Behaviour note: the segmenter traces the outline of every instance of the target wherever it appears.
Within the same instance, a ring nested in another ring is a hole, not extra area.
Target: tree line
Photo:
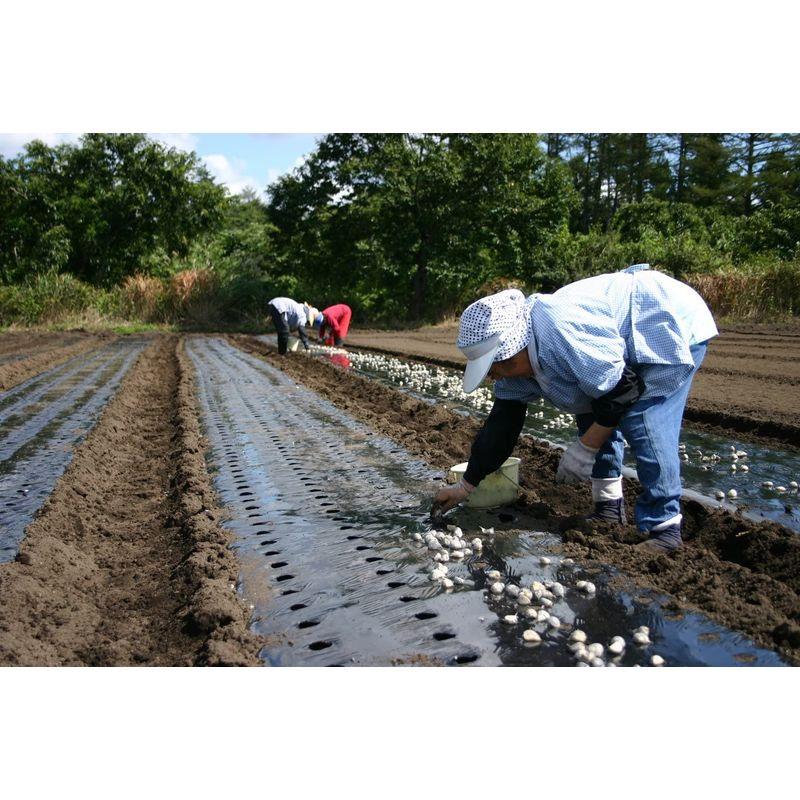
[[[253,313],[275,294],[291,294],[316,303],[349,302],[358,319],[393,322],[432,320],[454,313],[478,294],[512,284],[549,291],[569,281],[645,259],[679,277],[692,274],[757,271],[780,262],[795,268],[800,254],[800,136],[786,133],[383,134],[324,135],[300,167],[271,184],[263,201],[254,191],[233,198],[211,178],[197,154],[174,150],[141,134],[87,134],[77,143],[52,147],[33,141],[18,158],[0,159],[0,285],[17,286],[46,275],[68,275],[92,286],[114,287],[136,275],[164,279],[181,270],[204,270],[215,278],[202,284],[222,291],[226,314]]]

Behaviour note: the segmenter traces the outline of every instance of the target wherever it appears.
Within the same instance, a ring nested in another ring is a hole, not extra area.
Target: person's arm
[[[597,453],[617,427],[624,413],[641,397],[645,389],[644,380],[625,364],[621,379],[612,390],[590,401],[595,422],[565,452],[561,458],[556,477],[557,482],[568,483],[580,483],[590,478]]]
[[[464,478],[471,486],[476,486],[489,474],[497,470],[510,455],[516,444],[523,427],[528,405],[520,401],[495,399],[492,409],[472,444],[469,462]]]
[[[499,468],[512,452],[523,426],[527,409],[527,403],[514,400],[507,400],[496,398],[491,411],[473,442],[468,466],[463,479],[458,484],[441,488],[434,499],[433,513],[446,511],[465,499],[483,479],[487,475]]]
[[[307,336],[305,331],[304,326],[301,321],[301,323],[298,327],[298,334],[305,349],[309,351],[309,345]]]

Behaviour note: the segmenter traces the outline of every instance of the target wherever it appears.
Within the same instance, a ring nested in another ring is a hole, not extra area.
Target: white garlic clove
[[[517,597],[517,601],[519,605],[524,606],[530,606],[532,601],[530,597],[524,594],[520,593]]]
[[[565,587],[561,583],[555,582],[552,587],[551,590],[554,596],[560,598],[564,597],[566,592]]]
[[[557,629],[561,627],[561,622],[558,618],[554,616],[550,616],[548,620],[547,619],[547,623],[551,628]]]
[[[525,642],[532,643],[537,643],[541,642],[541,637],[534,629],[528,629],[523,632],[522,637]]]
[[[481,539],[477,538],[474,538],[471,542],[471,546],[476,550],[481,550],[482,548],[482,543]]]
[[[518,616],[515,614],[511,615],[505,615],[502,620],[505,624],[512,625],[516,625],[518,622]]]
[[[496,570],[492,570],[485,574],[488,580],[493,581],[498,581],[501,577],[501,573]]]
[[[493,594],[498,595],[502,594],[504,590],[504,583],[497,581],[490,586],[490,590]]]
[[[541,623],[542,622],[546,622],[550,616],[548,612],[542,609],[537,612],[537,621]]]
[[[446,589],[452,589],[454,585],[454,583],[451,579],[447,578],[443,578],[441,582],[443,587]]]
[[[608,646],[608,652],[614,655],[619,655],[623,653],[625,649],[625,645],[624,640],[614,639],[616,640],[612,640]]]
[[[513,584],[508,584],[505,589],[506,593],[510,596],[516,598],[520,593],[519,587]]]
[[[600,657],[604,654],[605,649],[601,643],[593,643],[587,646],[587,651],[596,657]]]
[[[575,629],[569,636],[569,640],[573,642],[585,643],[587,640],[587,636],[585,632],[579,629]]]
[[[638,645],[642,646],[649,645],[651,642],[649,636],[645,633],[641,632],[637,632],[633,634],[633,641]]]
[[[551,563],[551,559],[547,557],[542,556],[539,560],[540,565],[545,566],[549,565]]]
[[[659,667],[664,665],[665,661],[661,656],[654,654],[650,660],[651,665],[655,667]]]

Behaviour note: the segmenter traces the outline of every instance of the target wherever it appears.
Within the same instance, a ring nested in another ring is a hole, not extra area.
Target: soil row
[[[23,334],[4,334],[0,342],[3,355],[14,354],[21,355],[19,359],[0,364],[0,392],[6,391],[38,374],[61,364],[73,357],[97,348],[112,341],[116,338],[113,334],[55,334],[37,335],[27,332]]]
[[[630,546],[642,538],[634,529],[587,525],[579,515],[591,507],[589,487],[568,487],[555,484],[554,477],[560,453],[523,435],[514,453],[522,459],[520,505],[552,530],[561,530],[565,552],[582,560],[614,565],[639,586],[669,595],[672,609],[699,610],[730,628],[744,632],[760,645],[774,649],[793,663],[800,663],[800,537],[771,522],[758,523],[690,501],[683,503],[685,548],[675,554],[654,556]],[[391,388],[298,353],[281,357],[268,345],[254,337],[230,336],[229,340],[246,351],[258,355],[432,465],[444,469],[466,459],[480,423],[438,405],[419,401]],[[625,480],[626,501],[630,509],[639,488],[634,481]]]
[[[0,664],[41,665],[138,665],[256,664],[260,642],[247,629],[248,612],[234,591],[239,568],[229,547],[230,535],[223,529],[206,468],[192,393],[191,372],[177,337],[159,337],[143,352],[57,484],[54,491],[27,530],[16,561],[0,567]]]

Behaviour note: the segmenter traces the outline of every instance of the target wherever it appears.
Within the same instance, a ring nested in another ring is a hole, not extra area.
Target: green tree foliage
[[[301,277],[302,285],[318,291],[324,300],[348,299],[366,313],[402,319],[422,319],[455,310],[464,297],[480,285],[499,276],[522,278],[539,250],[561,232],[565,232],[573,197],[567,169],[547,156],[537,135],[429,134],[346,134],[323,137],[315,153],[296,174],[285,177],[271,189],[270,215],[278,230],[277,242],[286,266]]]
[[[7,283],[51,270],[66,271],[91,284],[112,285],[141,268],[144,261],[159,249],[179,257],[186,255],[196,237],[219,226],[226,191],[214,183],[196,155],[166,147],[140,134],[86,134],[77,146],[66,144],[51,148],[41,142],[30,143],[21,157],[0,164],[3,213],[0,223],[0,272]]]

